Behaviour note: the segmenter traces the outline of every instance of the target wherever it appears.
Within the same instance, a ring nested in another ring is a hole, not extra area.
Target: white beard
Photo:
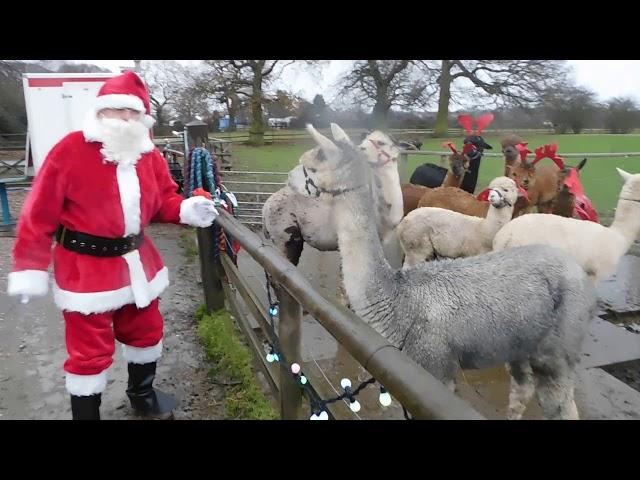
[[[104,147],[100,150],[105,160],[116,164],[135,165],[143,153],[153,150],[154,145],[149,136],[149,129],[140,121],[134,120],[126,121],[118,119],[98,118],[93,115],[87,121],[83,130],[86,140],[91,141],[100,141]]]

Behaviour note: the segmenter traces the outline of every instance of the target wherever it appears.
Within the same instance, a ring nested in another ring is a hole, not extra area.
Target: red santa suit
[[[123,343],[124,357],[131,363],[156,362],[162,351],[162,318],[158,310],[158,298],[169,283],[169,274],[156,248],[146,234],[140,247],[120,256],[100,257],[69,250],[58,243],[51,249],[55,232],[60,225],[71,231],[112,239],[140,234],[152,222],[158,222],[204,226],[210,225],[213,217],[202,212],[212,209],[210,200],[199,197],[185,199],[177,193],[177,186],[170,176],[166,161],[147,135],[120,157],[103,145],[96,112],[104,108],[130,108],[144,113],[143,122],[148,128],[152,123],[147,90],[133,71],[105,82],[97,98],[95,109],[88,116],[83,130],[70,133],[51,149],[35,179],[20,216],[13,253],[14,265],[9,277],[9,295],[46,295],[48,286],[47,268],[53,258],[53,294],[56,305],[63,310],[66,323],[66,339],[69,356],[65,364],[67,388],[72,395],[90,395],[102,392],[106,385],[105,371],[111,364],[116,339]]]

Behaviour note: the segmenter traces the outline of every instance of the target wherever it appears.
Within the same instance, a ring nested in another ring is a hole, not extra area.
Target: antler
[[[442,145],[443,148],[449,148],[455,154],[459,153],[458,152],[456,147],[454,143],[449,141],[450,142],[444,142]]]
[[[515,145],[520,155],[522,163],[526,163],[526,159],[528,155],[528,154],[532,153],[529,149],[525,148],[528,143],[529,142],[522,142],[524,143],[519,143]]]
[[[477,125],[476,135],[481,135],[482,131],[494,120],[494,116],[492,113],[488,113],[481,116],[476,120],[476,127]]]
[[[471,135],[472,133],[472,128],[473,120],[471,116],[472,115],[465,114],[463,115],[459,115],[458,118],[458,123],[464,128],[467,135]]]
[[[560,169],[564,169],[565,165],[562,157],[557,155],[558,144],[547,144],[535,149],[536,158],[532,161],[532,165],[544,158],[550,158]]]

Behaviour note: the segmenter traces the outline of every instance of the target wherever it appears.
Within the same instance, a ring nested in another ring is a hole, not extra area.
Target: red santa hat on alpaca
[[[94,104],[95,113],[106,108],[125,109],[123,108],[132,109],[144,113],[142,120],[143,124],[149,128],[153,126],[155,121],[151,116],[150,100],[148,91],[142,79],[134,71],[127,71],[121,75],[108,79],[99,90],[97,98]]]

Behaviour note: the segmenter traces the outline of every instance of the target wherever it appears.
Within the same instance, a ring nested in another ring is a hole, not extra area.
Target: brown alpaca
[[[486,218],[490,206],[489,202],[478,200],[475,196],[457,188],[445,187],[440,187],[426,191],[418,204],[418,208],[425,207],[434,207],[441,208],[476,217]],[[523,196],[519,196],[514,206],[513,218],[519,216],[523,210],[529,206],[529,201]]]
[[[553,214],[571,218],[574,216],[576,199],[574,194],[570,190],[569,186],[564,183],[573,168],[575,168],[578,173],[583,168],[587,160],[585,157],[576,167],[566,167],[558,172],[558,193],[553,203],[552,212]]]
[[[453,150],[449,158],[449,169],[442,183],[442,187],[450,187],[459,188],[463,181],[465,173],[469,170],[470,159],[466,154],[476,147],[471,144],[465,144],[464,148],[462,153],[457,151],[453,142],[448,142],[443,145]],[[430,190],[430,188],[409,183],[401,186],[403,198],[404,214],[405,216],[417,207],[419,201],[426,191]]]
[[[404,217],[410,212],[416,209],[420,200],[425,193],[431,189],[423,186],[409,183],[401,185],[402,197],[403,197]]]
[[[510,173],[507,175],[527,191],[529,198],[530,206],[526,213],[536,206],[539,213],[553,213],[553,205],[559,190],[559,182],[561,181],[559,177],[560,171],[564,166],[562,158],[556,155],[557,145],[546,145],[535,150],[536,156],[534,160],[529,162],[526,157],[530,152],[523,143],[516,146],[520,151],[522,161],[514,166],[506,166],[506,170]],[[555,164],[547,165],[536,165],[542,158],[549,158],[553,160]]]
[[[508,167],[513,167],[519,163],[520,163],[520,154],[519,150],[517,146],[519,144],[525,146],[528,144],[523,142],[522,138],[515,134],[513,134],[504,138],[501,142],[502,151],[505,159],[505,168],[504,175],[509,177],[509,171]]]

